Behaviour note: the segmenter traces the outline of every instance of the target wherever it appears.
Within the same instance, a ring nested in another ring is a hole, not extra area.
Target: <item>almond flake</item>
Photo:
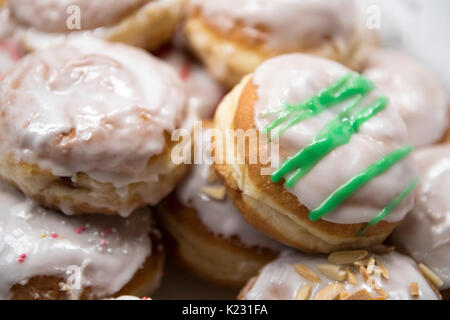
[[[387,254],[392,252],[395,251],[395,247],[393,246],[378,245],[368,249],[369,251],[370,252],[374,254]]]
[[[417,282],[412,282],[410,285],[409,292],[412,297],[417,298],[419,297],[419,286]]]
[[[382,276],[386,279],[388,280],[389,278],[389,274],[387,270],[380,260],[378,259],[376,259],[376,265],[378,266]]]
[[[375,259],[372,257],[370,257],[366,270],[369,275],[373,275],[375,270]]]
[[[369,278],[370,277],[366,270],[367,269],[363,266],[360,266],[359,269],[360,274],[362,275],[365,281],[367,281]]]
[[[383,288],[379,287],[378,287],[373,290],[379,295],[377,300],[384,300],[388,298],[388,294]]]
[[[340,293],[339,296],[339,300],[345,300],[349,295],[350,297],[350,293],[346,291],[344,291]]]
[[[217,200],[223,200],[225,197],[226,191],[224,186],[205,186],[201,188],[202,192],[204,193],[210,197]]]
[[[317,269],[324,275],[328,277],[329,279],[337,281],[345,281],[347,276],[347,275],[346,271],[342,270],[338,265],[328,264],[319,264],[318,266],[317,264]]]
[[[303,264],[296,264],[294,267],[296,272],[305,279],[312,282],[316,282],[317,283],[321,281],[319,276],[312,270],[305,265]]]
[[[430,269],[426,266],[424,264],[420,263],[419,266],[419,268],[423,275],[432,282],[435,286],[439,288],[440,287],[443,285],[443,281]]]
[[[362,266],[366,267],[368,264],[370,260],[370,258],[366,258],[366,259],[354,262],[353,265],[356,266]]]
[[[311,295],[312,287],[312,285],[308,283],[308,284],[303,285],[299,290],[296,296],[296,300],[309,300]]]
[[[349,269],[348,268],[346,272],[347,276],[347,282],[351,284],[352,285],[356,285],[358,284],[358,280],[355,274]]]
[[[343,265],[351,264],[357,261],[359,261],[367,257],[368,253],[366,250],[353,250],[351,251],[339,251],[331,253],[328,258],[329,262],[336,264]]]
[[[360,289],[362,290],[357,291],[345,298],[345,300],[372,300],[374,297],[365,289]]]
[[[335,300],[339,297],[340,293],[344,291],[345,289],[344,285],[336,282],[328,285],[324,288],[318,292],[314,298],[314,300]]]

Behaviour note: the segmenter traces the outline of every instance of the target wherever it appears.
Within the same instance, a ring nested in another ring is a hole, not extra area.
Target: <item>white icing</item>
[[[164,54],[160,57],[167,63],[174,67],[182,79],[186,87],[186,91],[188,98],[188,114],[185,123],[186,123],[185,127],[193,127],[195,121],[202,120],[211,119],[217,106],[224,94],[224,90],[222,88],[209,74],[201,65],[193,61],[185,54],[179,50],[173,49]]]
[[[396,246],[417,261],[423,263],[429,267],[443,280],[444,284],[443,289],[450,288],[450,199],[448,192],[450,189],[450,146],[437,146],[423,149],[416,152],[414,156],[420,170],[421,182],[418,188],[418,193],[414,209],[407,217],[403,223],[393,232],[392,241]]]
[[[276,260],[270,263],[262,269],[256,281],[251,289],[245,294],[244,299],[251,300],[263,300],[267,299],[282,300],[295,300],[296,294],[302,286],[308,283],[312,285],[311,295],[312,299],[321,289],[334,282],[319,272],[317,264],[329,264],[326,256],[318,256],[302,254],[300,252],[286,251]],[[391,253],[389,254],[377,256],[389,273],[389,280],[383,278],[378,274],[374,278],[378,285],[386,291],[388,295],[388,300],[414,300],[409,293],[409,287],[412,282],[417,282],[419,286],[420,296],[416,299],[425,300],[436,300],[437,296],[419,271],[415,262],[409,258],[398,253]],[[321,283],[315,283],[307,281],[295,271],[294,265],[299,263],[304,264],[315,272],[321,279]],[[358,284],[352,285],[347,282],[343,282],[346,292],[353,293],[364,288],[373,295],[378,296],[366,283],[355,267],[352,272],[358,277]]]
[[[28,55],[18,62],[0,84],[0,108],[5,115],[0,119],[1,131],[0,155],[4,157],[13,154],[16,160],[36,164],[42,169],[49,169],[54,175],[69,177],[78,172],[83,172],[100,182],[112,183],[122,195],[126,195],[128,184],[146,179],[158,182],[158,175],[166,172],[143,173],[149,159],[162,153],[166,144],[164,135],[181,126],[186,107],[185,90],[177,74],[168,66],[139,49],[119,44],[113,44],[87,38],[84,42],[74,42]],[[147,199],[149,203],[159,202],[150,193]],[[61,135],[70,135],[71,131],[76,134],[63,139]]]
[[[244,33],[251,38],[263,40],[269,49],[287,50],[292,49],[317,47],[329,41],[339,44],[348,42],[355,33],[359,23],[359,16],[353,1],[345,0],[260,0],[191,0],[191,7],[201,7],[202,16],[206,18],[208,22],[223,31],[229,31],[239,23],[243,28]],[[268,29],[266,33],[259,31],[260,26]]]
[[[439,141],[446,131],[448,124],[448,111],[449,103],[446,91],[437,80],[429,71],[407,56],[397,51],[386,49],[373,50],[367,60],[364,72],[363,74],[372,80],[380,90],[389,97],[391,104],[396,108],[407,125],[410,138],[415,147]]]
[[[207,162],[203,161],[202,164],[194,164],[189,173],[176,190],[176,194],[181,203],[187,207],[194,208],[201,221],[213,234],[222,236],[226,238],[237,236],[241,243],[247,247],[255,247],[271,249],[277,251],[281,251],[282,245],[271,239],[245,222],[243,217],[227,196],[224,200],[216,200],[203,193],[201,189],[206,186],[224,186],[219,182],[208,182],[208,177],[212,168]],[[211,149],[211,136],[205,128],[202,135],[203,141],[203,151],[204,157],[208,157],[208,153]],[[202,149],[197,149],[200,155]]]
[[[406,126],[394,108],[389,105],[386,109],[364,123],[359,132],[353,135],[350,142],[335,149],[321,160],[312,170],[296,183],[294,187],[287,190],[298,198],[300,202],[311,210],[316,208],[324,201],[339,187],[364,170],[371,164],[397,149],[409,145]],[[253,82],[257,86],[258,100],[254,106],[254,121],[257,129],[261,130],[275,118],[271,116],[262,117],[267,111],[279,109],[283,102],[295,104],[305,100],[321,91],[351,71],[338,63],[320,58],[299,54],[289,54],[272,59],[262,64],[254,73]],[[323,220],[343,224],[348,224],[368,222],[397,197],[414,180],[415,170],[411,157],[406,157],[383,174],[373,179],[338,207],[323,218]],[[270,165],[274,168],[278,168],[282,160],[308,145],[324,126],[338,115],[349,102],[328,109],[316,116],[298,123],[282,133],[279,139],[281,158],[272,157]],[[411,192],[384,220],[391,222],[400,221],[412,207],[415,192]],[[361,102],[360,106],[367,106],[380,94],[375,90]]]
[[[14,4],[15,9],[8,6],[0,10],[0,37],[12,37],[31,50],[41,49],[60,44],[67,40],[78,40],[87,37],[94,37],[105,39],[122,32],[119,24],[137,9],[137,19],[146,19],[157,10],[162,10],[176,16],[180,15],[183,5],[183,0],[142,0],[120,1],[111,0],[103,1],[96,1],[80,0],[72,1],[46,0],[46,3],[39,1],[20,0],[20,2],[30,2],[34,5],[22,7],[22,3]],[[79,1],[81,12],[81,29],[67,30],[66,20],[72,16],[73,12],[67,13],[67,2],[71,4]],[[14,13],[24,21],[18,21]],[[49,1],[53,7],[49,7]],[[35,12],[40,12],[37,16]]]
[[[63,33],[71,31],[67,28],[66,23],[74,12],[68,9],[72,6],[77,6],[80,11],[80,26],[82,30],[87,30],[109,25],[118,21],[126,15],[151,0],[129,0],[125,1],[107,0],[98,1],[86,0],[15,0],[13,1],[8,1],[7,5],[11,11],[12,16],[21,24],[25,26],[48,32]]]
[[[84,287],[90,287],[92,296],[107,296],[118,292],[123,286],[129,282],[151,253],[151,243],[149,238],[151,218],[149,209],[141,209],[126,219],[113,216],[94,216],[90,215],[73,217],[68,217],[58,212],[44,209],[4,182],[0,182],[0,299],[8,299],[11,295],[10,288],[16,283],[23,283],[35,276],[56,276],[68,281],[72,273],[65,272],[77,269],[82,270],[80,288],[74,288],[68,293],[74,298],[78,297]],[[26,255],[22,262],[18,262],[22,254]],[[76,229],[85,228],[78,233]]]

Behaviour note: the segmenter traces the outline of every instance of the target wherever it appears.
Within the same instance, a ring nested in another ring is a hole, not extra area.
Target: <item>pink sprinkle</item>
[[[100,241],[100,245],[104,246],[105,244],[106,246],[106,242],[107,243],[105,239],[103,239]]]
[[[18,260],[19,263],[25,262],[24,261],[27,256],[24,252],[23,254],[21,254]]]
[[[185,62],[182,67],[181,71],[180,72],[180,76],[182,80],[186,80],[189,76],[191,72],[191,66],[189,62]]]
[[[141,300],[148,300],[148,298],[144,296],[144,298],[143,296]]]
[[[80,228],[76,228],[75,231],[75,233],[80,234],[81,232]]]
[[[53,238],[57,238],[58,236],[58,234],[56,233],[51,233],[51,237]]]
[[[104,237],[102,236],[105,236],[105,234],[106,233],[102,232],[101,231],[100,236]]]

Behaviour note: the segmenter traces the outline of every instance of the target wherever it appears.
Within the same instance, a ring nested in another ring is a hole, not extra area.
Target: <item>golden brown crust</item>
[[[245,182],[246,193],[241,191],[235,178],[236,168],[230,165],[215,165],[216,169],[223,178],[228,190],[228,194],[248,222],[277,240],[304,251],[321,252],[330,252],[335,250],[349,248],[368,247],[382,242],[400,222],[396,223],[382,222],[368,229],[365,235],[361,237],[354,236],[366,224],[337,224],[321,220],[313,222],[309,220],[307,208],[300,203],[296,197],[285,190],[283,183],[272,183],[269,176],[264,176],[260,174],[263,164],[249,164],[249,153],[258,154],[257,150],[251,150],[247,148],[245,152],[245,164],[240,169],[241,180]],[[239,94],[237,101],[237,106],[223,105],[231,113],[229,117],[233,119],[232,123],[228,125],[234,129],[241,129],[245,131],[249,129],[256,129],[254,125],[254,111],[253,106],[257,98],[257,89],[249,77],[246,83],[241,83],[243,86],[241,91],[233,94]],[[236,98],[224,100],[226,104],[236,100]],[[216,128],[221,120],[216,118]],[[222,124],[222,128],[228,124]]]
[[[166,232],[165,238],[167,250],[170,256],[187,268],[196,275],[209,281],[228,287],[241,287],[267,263],[276,258],[277,254],[271,250],[257,247],[245,247],[238,237],[228,238],[215,235],[203,225],[194,209],[185,207],[177,200],[176,196],[172,194],[159,205],[157,209],[158,213],[157,217]]]
[[[152,239],[152,255],[148,257],[141,269],[139,269],[133,277],[120,291],[112,296],[116,297],[124,295],[143,296],[152,293],[159,285],[162,274],[165,256],[164,251],[160,243],[157,239]],[[67,300],[71,298],[66,291],[60,290],[60,283],[64,281],[62,278],[53,276],[35,276],[28,280],[25,285],[16,284],[11,288],[12,296],[11,300]],[[90,287],[83,289],[80,298],[81,300],[94,299],[101,299],[109,297],[92,297]]]

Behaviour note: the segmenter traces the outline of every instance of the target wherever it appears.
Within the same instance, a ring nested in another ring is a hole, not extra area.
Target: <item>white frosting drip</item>
[[[372,51],[366,63],[364,74],[373,81],[379,89],[389,97],[392,105],[396,108],[407,125],[410,138],[415,147],[439,141],[446,131],[448,124],[448,111],[449,103],[446,91],[439,82],[429,71],[407,56],[397,51],[386,49],[381,49]]]
[[[185,127],[193,127],[195,121],[202,120],[211,119],[217,106],[224,94],[224,91],[217,81],[215,81],[203,67],[197,63],[193,61],[185,54],[182,51],[174,49],[167,53],[160,56],[163,60],[175,68],[185,85],[188,98],[188,114],[185,123]]]
[[[395,230],[392,236],[392,241],[399,249],[410,255],[417,261],[423,263],[432,269],[444,282],[443,289],[450,288],[450,199],[448,192],[450,189],[450,146],[437,146],[423,149],[415,153],[414,157],[419,167],[421,179],[421,183],[418,188],[418,193],[414,209],[407,217],[402,225]]]
[[[35,276],[53,276],[60,277],[67,281],[72,274],[66,272],[78,268],[82,271],[81,278],[81,288],[72,290],[68,293],[76,299],[85,287],[90,287],[94,296],[107,296],[118,292],[123,286],[129,282],[151,253],[151,243],[149,238],[151,219],[149,209],[142,209],[126,219],[113,216],[87,216],[68,217],[58,212],[44,209],[4,182],[0,182],[0,208],[1,212],[0,231],[0,299],[8,299],[11,295],[10,288],[16,283],[23,283]],[[20,257],[25,254],[23,261],[19,263]]]
[[[80,26],[82,30],[87,30],[109,25],[115,23],[128,14],[151,0],[129,0],[125,1],[107,0],[98,1],[86,0],[15,0],[13,1],[8,1],[7,4],[14,18],[20,23],[25,26],[48,32],[56,32],[60,33],[69,32],[66,22],[73,12],[67,12],[68,8],[73,5],[78,7],[80,11]]]
[[[353,1],[345,0],[248,0],[190,0],[191,6],[201,8],[202,16],[206,18],[209,23],[226,32],[234,28],[237,24],[242,25],[244,33],[251,38],[262,39],[269,49],[282,50],[317,47],[329,41],[336,43],[346,43],[355,33],[359,23],[359,17]],[[261,32],[260,27],[269,29],[265,33]]]
[[[38,164],[40,168],[50,170],[55,176],[69,176],[82,171],[99,182],[109,182],[120,188],[141,180],[149,158],[161,154],[165,145],[164,132],[170,132],[180,126],[184,116],[186,103],[184,87],[176,73],[168,66],[141,50],[119,44],[112,44],[87,39],[83,42],[71,43],[31,54],[23,58],[0,84],[0,109],[6,114],[0,119],[2,140],[0,146],[0,151],[3,158],[12,152],[17,160]],[[155,172],[151,179],[157,182],[159,172]]]
[[[264,267],[261,271],[254,285],[244,297],[244,299],[251,300],[295,300],[296,294],[302,286],[308,283],[312,285],[311,297],[313,298],[318,292],[326,286],[334,282],[320,273],[316,266],[319,264],[329,264],[326,256],[316,256],[303,254],[298,252],[286,251],[281,257]],[[409,287],[412,282],[417,282],[419,286],[420,296],[416,299],[425,300],[436,300],[437,296],[419,271],[415,262],[409,258],[398,253],[391,253],[389,254],[377,256],[389,273],[389,279],[387,280],[377,275],[375,279],[379,286],[383,288],[388,294],[388,300],[414,300],[409,293]],[[307,281],[295,271],[294,265],[299,263],[304,264],[315,272],[321,279],[321,283],[315,283]],[[347,282],[342,282],[345,286],[345,290],[351,294],[364,288],[373,295],[378,296],[365,282],[359,272],[354,269],[353,271],[358,279],[358,284],[352,285]]]
[[[406,126],[394,108],[389,106],[364,124],[359,132],[353,135],[349,143],[335,149],[321,160],[310,172],[297,182],[293,188],[287,190],[298,198],[300,202],[311,210],[316,208],[324,201],[339,187],[364,170],[371,164],[397,149],[409,145]],[[255,116],[254,121],[257,129],[261,130],[275,118],[263,116],[267,111],[279,109],[283,102],[294,104],[305,100],[321,91],[351,71],[338,63],[320,58],[299,54],[291,54],[278,57],[265,62],[255,71],[253,80],[258,89],[258,100],[254,105]],[[351,224],[368,222],[397,197],[414,180],[415,170],[411,157],[407,157],[392,167],[385,173],[373,179],[333,211],[323,217],[323,220],[343,224]],[[326,110],[319,115],[296,124],[281,134],[279,141],[282,160],[308,145],[324,126],[338,115],[349,104],[345,103]],[[415,192],[411,192],[384,220],[391,222],[400,221],[412,207]],[[374,90],[361,102],[360,106],[367,106],[380,94]],[[276,157],[272,157],[271,167],[276,168],[280,167]]]
[[[201,189],[206,186],[224,186],[219,182],[208,182],[208,177],[212,169],[208,162],[203,161],[202,164],[194,164],[186,178],[183,181],[176,189],[176,195],[182,204],[195,210],[202,223],[214,234],[223,236],[225,238],[237,237],[244,246],[251,247],[267,248],[277,251],[282,250],[282,245],[271,239],[263,233],[246,223],[243,217],[228,197],[223,200],[216,200],[203,193]],[[211,136],[206,128],[202,133],[203,141],[203,150],[204,158],[208,157],[209,161],[213,161],[207,156],[211,149]],[[201,148],[197,151],[200,156]],[[201,139],[198,136],[197,141]]]

